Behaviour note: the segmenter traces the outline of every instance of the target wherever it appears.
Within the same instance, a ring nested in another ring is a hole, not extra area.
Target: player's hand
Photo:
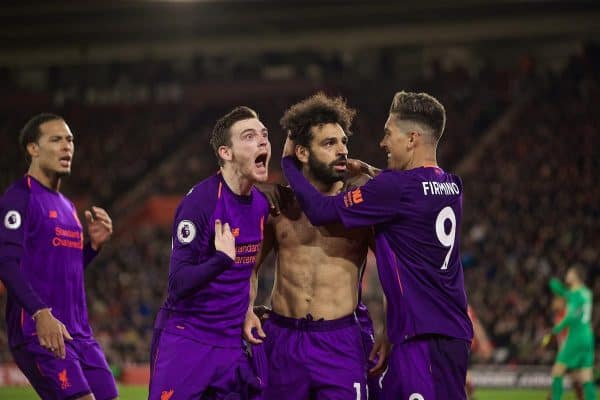
[[[376,338],[372,351],[369,355],[369,361],[376,361],[376,365],[367,372],[371,376],[375,376],[379,375],[384,372],[387,366],[388,359],[391,349],[391,344],[389,341],[386,331],[382,331]]]
[[[100,207],[92,206],[90,210],[86,210],[84,214],[88,225],[88,234],[90,238],[91,246],[97,252],[103,244],[109,240],[113,232],[112,220],[106,211]]]
[[[259,318],[252,309],[249,309],[246,314],[246,315],[243,327],[243,336],[245,340],[251,344],[261,344],[266,336],[262,328],[262,324]],[[253,333],[253,329],[256,329],[256,332],[260,338],[256,338]]]
[[[42,309],[35,315],[36,329],[38,340],[41,346],[49,350],[57,357],[63,359],[65,358],[66,354],[64,339],[73,340],[66,328],[65,325],[53,316],[50,309]]]
[[[215,222],[215,237],[214,241],[215,249],[224,253],[228,256],[234,261],[236,257],[235,243],[235,239],[231,231],[230,227],[228,223],[222,224],[220,220],[217,219]]]
[[[255,183],[254,185],[260,192],[264,194],[267,199],[269,203],[270,210],[270,214],[274,216],[278,216],[281,212],[282,208],[282,200],[281,185],[277,184],[263,183]]]
[[[295,156],[295,149],[296,145],[289,135],[288,135],[284,144],[282,156],[282,158],[288,156]]]
[[[544,348],[548,346],[551,342],[553,338],[553,334],[551,333],[546,333],[542,339],[541,343],[541,347]]]
[[[350,176],[354,176],[362,174],[365,174],[373,178],[379,174],[381,170],[370,165],[361,160],[349,158],[347,161],[347,166],[348,172]]]

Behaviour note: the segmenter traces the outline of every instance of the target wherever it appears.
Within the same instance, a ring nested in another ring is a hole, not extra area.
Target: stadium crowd
[[[573,58],[567,69],[552,79],[541,82],[535,95],[512,124],[483,154],[473,170],[463,175],[466,185],[463,253],[469,299],[499,350],[496,355],[499,362],[524,363],[551,363],[556,352],[540,349],[542,336],[550,330],[552,318],[551,297],[547,282],[553,276],[563,278],[567,268],[578,263],[589,273],[587,283],[596,295],[593,318],[596,337],[600,332],[600,286],[598,208],[600,193],[593,180],[600,165],[598,154],[600,119],[596,110],[600,97],[600,83],[597,64],[586,58]]]
[[[434,65],[432,73],[403,87],[407,90],[427,91],[440,99],[447,109],[448,123],[440,150],[440,165],[452,171],[490,126],[514,102],[530,92],[533,96],[512,124],[484,151],[475,168],[462,173],[466,189],[462,247],[466,286],[470,301],[496,347],[492,362],[505,363],[551,364],[555,351],[540,348],[541,337],[551,328],[550,293],[546,285],[551,275],[563,276],[565,269],[574,262],[583,265],[589,273],[588,283],[596,294],[600,293],[598,209],[600,190],[592,178],[600,167],[600,118],[594,107],[600,103],[600,69],[593,53],[573,59],[559,74],[536,70],[531,62],[508,71],[487,67],[474,74],[458,67],[446,72]],[[59,108],[76,133],[77,146],[74,174],[67,182],[68,193],[86,193],[95,201],[112,201],[185,142],[182,157],[149,179],[153,194],[182,194],[217,168],[213,155],[206,150],[211,125],[225,108],[204,109],[199,118],[193,105],[136,105],[102,108],[66,103]],[[116,369],[129,363],[147,362],[154,317],[165,296],[170,250],[170,230],[155,226],[130,226],[107,246],[86,273],[86,285],[91,323],[111,365]],[[359,112],[353,130],[357,133],[350,140],[351,155],[383,166],[384,158],[378,144],[392,94],[401,83],[384,80],[366,85],[353,81],[327,88],[329,92],[343,94]],[[282,95],[252,102],[270,131],[275,155],[271,163],[272,180],[279,180],[279,119],[286,107],[299,97]],[[371,258],[364,297],[376,319],[380,319],[377,298],[376,272]],[[263,270],[258,302],[268,302],[274,264],[270,261]],[[28,115],[6,115],[1,130],[15,133]],[[10,361],[2,317],[0,333],[0,362]],[[593,319],[596,335],[600,337],[600,295],[596,295]],[[343,64],[332,62],[319,67],[328,73],[319,77],[336,76],[335,68],[344,70]],[[14,136],[2,135],[0,144],[5,148],[14,147]],[[8,154],[3,163],[15,165],[18,154]],[[254,77],[258,72],[246,67],[243,77]],[[169,69],[158,69],[166,80],[171,80]]]

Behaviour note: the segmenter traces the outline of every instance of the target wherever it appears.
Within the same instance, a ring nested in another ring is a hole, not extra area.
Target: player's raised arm
[[[325,196],[318,192],[306,179],[297,167],[294,157],[285,155],[282,161],[282,169],[303,210],[313,225],[319,226],[337,222],[343,223],[345,227],[350,228],[374,225],[393,218],[397,214],[396,200],[400,194],[400,188],[394,184],[393,179],[389,174],[383,173],[371,180],[361,187],[346,191],[334,196]]]
[[[566,286],[557,278],[552,278],[549,282],[549,286],[552,292],[559,296],[564,297],[565,297],[568,292],[568,290]]]

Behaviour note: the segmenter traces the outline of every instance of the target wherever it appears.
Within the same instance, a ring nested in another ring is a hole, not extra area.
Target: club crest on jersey
[[[7,229],[15,230],[19,228],[21,225],[21,216],[19,212],[15,210],[11,210],[6,213],[6,214],[4,218],[4,224]]]
[[[177,229],[177,237],[180,243],[187,244],[193,241],[196,235],[196,228],[193,222],[188,220],[183,220],[178,223]]]

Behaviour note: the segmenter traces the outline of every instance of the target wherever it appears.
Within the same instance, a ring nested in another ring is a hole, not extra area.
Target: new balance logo
[[[349,207],[353,205],[361,203],[364,201],[362,195],[361,189],[359,188],[358,188],[346,193],[344,197],[344,203],[345,207]]]
[[[352,199],[354,204],[362,203],[363,202],[362,193],[359,187],[358,189],[356,189],[351,192],[352,194]]]

